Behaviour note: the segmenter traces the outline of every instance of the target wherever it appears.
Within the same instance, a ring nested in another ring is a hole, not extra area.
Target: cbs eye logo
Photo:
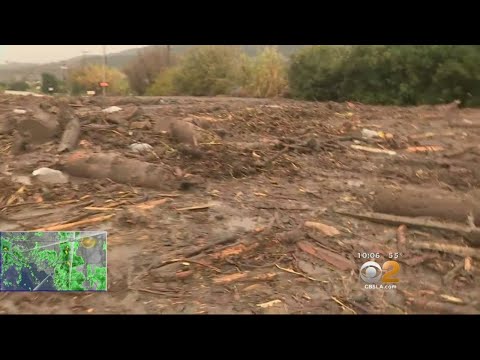
[[[360,278],[365,282],[369,284],[376,284],[380,282],[385,283],[395,283],[399,282],[399,279],[394,277],[400,270],[400,266],[398,262],[394,261],[386,261],[381,267],[377,262],[373,261],[368,261],[361,266],[360,271]],[[385,271],[385,273],[382,272]]]

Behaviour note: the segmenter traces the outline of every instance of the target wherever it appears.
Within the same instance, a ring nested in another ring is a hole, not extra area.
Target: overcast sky
[[[44,63],[56,61],[66,60],[70,58],[82,55],[82,51],[88,51],[88,54],[102,54],[102,45],[0,45],[0,64],[4,64],[6,61],[11,62],[40,63]],[[144,46],[146,45],[107,45],[106,49],[107,53],[113,53],[128,49]]]

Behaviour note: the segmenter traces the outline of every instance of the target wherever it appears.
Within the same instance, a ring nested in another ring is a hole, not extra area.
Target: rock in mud
[[[145,121],[141,121],[133,122],[131,123],[129,128],[132,129],[144,130],[148,130],[152,128],[152,127],[151,123],[147,120]]]
[[[122,108],[121,108],[117,106],[111,106],[109,107],[104,109],[101,111],[108,114],[117,112],[122,111]]]
[[[47,142],[56,135],[59,129],[59,123],[55,117],[39,108],[37,108],[30,112],[24,115],[19,115],[17,126],[17,129],[29,144],[41,144]]]
[[[48,168],[40,168],[36,170],[32,172],[32,174],[36,180],[37,180],[44,183],[55,184],[64,184],[69,182],[68,176],[67,176],[60,171]]]
[[[153,148],[150,144],[144,143],[133,143],[135,144],[131,144],[129,147],[133,152],[141,154],[150,152],[154,149]]]
[[[175,120],[170,123],[169,127],[169,131],[170,135],[174,141],[178,143],[187,144],[193,146],[198,146],[196,131],[197,126],[189,122],[179,120]]]
[[[124,126],[128,124],[128,122],[135,120],[141,117],[143,113],[141,109],[135,105],[131,104],[126,106],[120,111],[108,114],[106,120],[108,121],[106,122],[122,125]]]

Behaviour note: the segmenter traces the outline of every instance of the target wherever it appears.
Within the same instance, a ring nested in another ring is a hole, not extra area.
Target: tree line
[[[459,99],[466,105],[475,106],[480,104],[480,45],[391,45],[323,46],[303,47],[289,57],[285,57],[274,47],[266,47],[255,55],[247,55],[237,46],[197,46],[181,56],[169,53],[165,47],[157,46],[140,50],[136,58],[123,69],[106,68],[106,79],[109,84],[108,93],[114,95],[178,95],[211,96],[222,95],[260,97],[289,97],[317,101],[356,101],[364,103],[391,105],[410,105],[444,103]],[[103,78],[102,65],[88,65],[68,71],[65,83],[50,74],[42,74],[41,91],[68,92],[72,94],[83,94],[88,90],[100,91],[99,83]],[[21,81],[9,87],[24,88]],[[3,84],[3,88],[9,88],[8,84]]]

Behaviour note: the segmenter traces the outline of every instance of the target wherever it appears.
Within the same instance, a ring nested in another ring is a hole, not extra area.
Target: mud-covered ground
[[[371,212],[378,193],[389,189],[414,189],[430,194],[473,195],[480,182],[478,142],[480,138],[480,111],[471,109],[452,110],[449,106],[399,108],[369,106],[353,103],[319,103],[298,101],[221,98],[148,98],[66,99],[67,110],[56,99],[4,96],[0,98],[0,184],[0,230],[50,229],[79,221],[71,230],[108,230],[108,293],[0,293],[0,313],[129,313],[142,314],[184,313],[195,314],[233,313],[244,314],[279,313],[289,314],[436,313],[480,313],[479,251],[459,233],[375,222],[343,214]],[[32,171],[43,166],[67,172],[70,153],[56,153],[65,124],[65,112],[81,120],[80,150],[86,153],[111,153],[154,164],[164,173],[154,186],[146,187],[111,179],[70,176],[68,184],[45,183],[31,176]],[[396,260],[400,266],[395,289],[367,289],[358,274],[361,266],[373,252],[380,267],[386,260]],[[169,123],[175,120],[193,121],[198,126],[198,148],[175,142],[169,134]],[[46,121],[58,121],[58,126],[50,132],[40,125],[38,133],[21,140],[25,119],[33,115]],[[153,150],[138,154],[128,148],[134,142],[149,143]],[[124,109],[108,116],[100,110],[114,104]],[[381,133],[378,137],[362,138],[362,128]],[[445,205],[443,223],[457,210]],[[440,250],[425,249],[424,244],[445,244]],[[365,151],[362,147],[392,151],[379,153]],[[420,146],[437,146],[419,153]],[[14,113],[14,109],[27,109],[27,114]],[[467,218],[457,224],[467,227]]]

